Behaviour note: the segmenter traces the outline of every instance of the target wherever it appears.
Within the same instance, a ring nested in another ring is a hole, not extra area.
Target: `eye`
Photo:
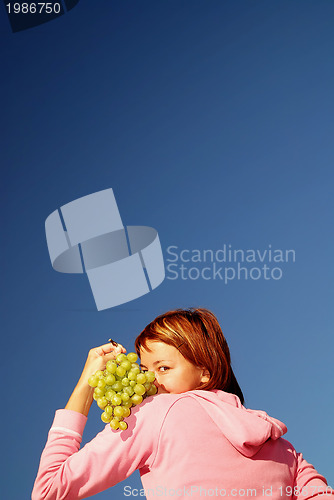
[[[158,370],[162,372],[165,372],[169,370],[169,367],[165,366],[160,366]]]

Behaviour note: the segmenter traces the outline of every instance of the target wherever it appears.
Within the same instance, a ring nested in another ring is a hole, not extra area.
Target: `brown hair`
[[[243,394],[232,370],[229,348],[217,319],[213,313],[203,308],[190,308],[173,310],[159,316],[148,325],[144,329],[135,340],[136,353],[140,356],[140,348],[147,350],[147,341],[159,341],[175,347],[190,362],[196,366],[205,368],[209,373],[210,377],[208,382],[202,383],[198,389],[208,390],[219,389],[237,395],[243,405],[244,401]]]

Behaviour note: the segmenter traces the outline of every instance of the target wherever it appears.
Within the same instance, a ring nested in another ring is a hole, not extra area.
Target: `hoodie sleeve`
[[[160,430],[155,425],[156,420],[149,417],[146,404],[142,408],[136,407],[127,420],[129,428],[125,431],[113,431],[108,425],[80,450],[81,440],[87,417],[77,412],[63,409],[57,411],[51,428],[48,435],[48,439],[42,454],[39,468],[32,493],[32,500],[78,500],[96,494],[101,491],[105,490],[130,476],[134,471],[146,465],[150,465],[153,460],[156,448],[156,440]]]
[[[301,453],[297,453],[297,467],[293,497],[299,500],[309,500],[315,498],[326,500],[334,500],[334,490],[327,483],[326,479],[316,471],[312,464],[308,463],[303,457]]]

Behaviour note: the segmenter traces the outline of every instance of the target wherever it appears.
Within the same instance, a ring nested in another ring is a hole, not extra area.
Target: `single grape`
[[[143,397],[141,395],[135,394],[131,397],[131,402],[135,405],[136,405],[140,404],[143,400]]]
[[[117,394],[116,392],[112,390],[108,390],[107,392],[106,390],[105,396],[108,401],[111,401],[113,397]]]
[[[114,374],[116,371],[117,365],[114,361],[110,360],[106,363],[106,369],[109,373]]]
[[[134,390],[132,386],[130,385],[131,386],[124,387],[123,391],[123,395],[125,393],[129,395],[130,396],[132,396],[134,394]]]
[[[121,395],[122,402],[124,402],[129,401],[130,397],[130,395],[128,393],[124,392],[122,392]]]
[[[139,384],[143,384],[147,381],[146,376],[144,373],[139,373],[136,378],[137,383]]]
[[[155,379],[155,373],[152,371],[146,371],[145,373],[147,381],[149,382],[153,382]]]
[[[128,373],[127,376],[127,378],[131,381],[135,381],[137,376],[137,373],[131,369]]]
[[[136,374],[137,376],[140,372],[140,366],[139,368],[138,364],[134,363],[132,365],[131,371],[134,371]]]
[[[108,412],[103,412],[101,415],[101,420],[105,423],[109,423],[111,421],[112,417],[112,415],[108,414],[106,413]]]
[[[131,352],[127,354],[127,358],[131,363],[135,363],[137,361],[138,357],[136,353]]]
[[[137,395],[141,396],[146,393],[145,387],[141,384],[136,384],[134,387],[134,391]]]
[[[104,397],[102,397],[97,399],[97,404],[101,409],[105,409],[103,408],[108,404],[108,400]]]
[[[101,388],[102,389],[106,386],[106,382],[104,378],[100,378],[98,382],[97,387]]]
[[[112,386],[116,381],[116,379],[114,375],[110,373],[106,376],[105,380],[107,385],[108,385]]]
[[[130,385],[132,388],[137,384],[136,380],[132,380],[131,382],[130,380]]]
[[[156,394],[157,392],[157,388],[153,383],[151,387],[147,392],[147,396],[151,396]]]
[[[105,393],[104,389],[97,387],[94,390],[94,394],[99,397],[102,397]]]
[[[126,373],[127,369],[120,365],[119,365],[116,370],[116,374],[120,377],[124,377]]]
[[[126,377],[125,377],[121,380],[121,384],[122,382],[123,387],[128,386],[129,386],[130,382],[128,378]]]
[[[115,417],[122,417],[124,416],[124,412],[122,407],[121,406],[117,406],[115,407],[113,412]]]
[[[121,396],[117,394],[112,398],[111,402],[114,406],[118,406],[121,405],[122,401]]]
[[[108,415],[112,415],[113,413],[113,407],[109,405],[107,405],[104,410]]]
[[[119,427],[119,421],[117,419],[113,418],[110,422],[110,426],[113,430],[117,430]]]
[[[123,388],[122,382],[121,381],[117,381],[112,385],[112,389],[116,391],[117,392],[121,391]]]
[[[121,354],[118,354],[116,358],[116,361],[119,365],[123,360],[124,362],[127,358],[125,354],[123,353],[119,353]]]
[[[96,371],[94,375],[99,378],[103,377],[103,371],[99,370],[97,371]]]
[[[123,408],[125,408],[130,409],[133,405],[132,400],[131,402],[131,398],[129,401],[122,402],[124,403],[122,404]]]
[[[99,379],[95,374],[88,378],[88,384],[92,387],[97,387]]]
[[[126,422],[122,421],[120,422],[119,423],[119,429],[122,430],[126,430],[128,426]]]
[[[125,418],[129,416],[131,412],[130,409],[131,408],[124,408],[123,406],[123,417]]]
[[[130,370],[132,366],[131,362],[127,359],[123,361],[122,361],[120,365],[121,367],[125,368],[126,371],[129,371]]]

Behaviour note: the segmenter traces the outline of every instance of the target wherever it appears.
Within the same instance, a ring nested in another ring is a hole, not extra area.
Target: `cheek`
[[[170,373],[162,375],[157,374],[155,382],[158,387],[158,392],[163,392],[176,393],[183,392],[185,384],[187,383],[187,379],[184,378],[175,372],[176,373]]]
[[[183,380],[187,381],[189,386],[191,386],[191,390],[192,389],[200,385],[201,381],[201,373],[200,369],[199,371],[191,369],[185,375],[185,379]]]
[[[173,381],[176,388],[181,392],[195,389],[200,383],[200,377],[198,372],[194,372],[191,368],[186,370],[182,370],[179,374],[174,374],[176,375]]]

